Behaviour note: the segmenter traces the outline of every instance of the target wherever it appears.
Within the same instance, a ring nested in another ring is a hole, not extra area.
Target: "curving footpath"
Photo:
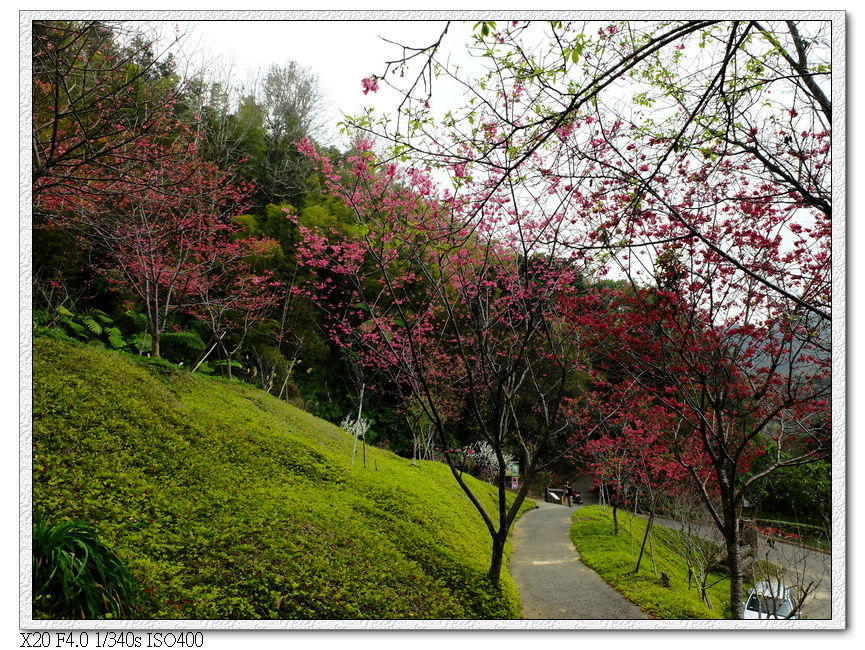
[[[582,563],[569,537],[571,508],[538,501],[538,508],[526,513],[516,522],[512,535],[512,550],[509,562],[509,571],[519,589],[523,619],[646,619],[650,617],[604,582],[597,574]]]

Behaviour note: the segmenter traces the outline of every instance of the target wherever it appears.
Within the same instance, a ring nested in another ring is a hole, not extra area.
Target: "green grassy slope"
[[[714,608],[708,609],[701,600],[698,587],[689,583],[686,561],[675,550],[673,531],[657,523],[653,523],[653,542],[651,548],[647,545],[639,573],[634,573],[647,523],[644,519],[619,510],[620,533],[615,535],[611,508],[589,506],[578,509],[572,517],[571,537],[583,563],[598,573],[602,579],[646,612],[659,619],[716,619],[729,617],[729,578],[713,573],[710,579],[708,593]],[[662,571],[669,575],[669,584],[665,585],[661,577]]]
[[[74,518],[98,525],[103,540],[115,549],[146,592],[141,618],[235,619],[258,618],[484,618],[518,616],[518,599],[511,578],[503,572],[501,595],[492,595],[484,578],[490,557],[490,538],[480,518],[443,464],[422,462],[416,467],[389,452],[368,448],[365,470],[360,457],[350,466],[352,438],[336,427],[242,383],[195,376],[99,349],[38,338],[34,340],[33,383],[33,501],[48,523]],[[471,481],[493,508],[492,487]]]

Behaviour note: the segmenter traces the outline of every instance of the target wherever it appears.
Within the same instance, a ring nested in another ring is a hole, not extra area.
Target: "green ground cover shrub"
[[[519,617],[518,595],[511,578],[503,571],[501,591],[492,591],[486,580],[491,543],[482,521],[443,463],[423,462],[412,468],[410,461],[383,450],[368,448],[366,469],[359,458],[350,466],[352,438],[336,427],[240,382],[192,375],[165,365],[136,363],[128,355],[67,342],[35,338],[33,368],[33,501],[47,521],[79,520],[97,526],[105,543],[114,550],[143,590],[144,616],[155,619],[340,618],[422,618],[431,619]],[[473,486],[493,508],[493,488],[470,479]]]
[[[710,610],[701,601],[699,588],[694,584],[689,589],[687,565],[684,560],[673,552],[664,541],[669,532],[657,523],[653,525],[653,542],[656,576],[649,553],[648,543],[638,574],[634,572],[647,522],[641,518],[619,513],[620,533],[615,535],[611,508],[588,506],[574,511],[571,537],[583,563],[594,570],[610,585],[646,612],[659,619],[716,619],[729,617],[729,579],[714,574],[707,584],[716,583],[707,591],[715,609]],[[662,571],[669,575],[669,585],[663,584]]]

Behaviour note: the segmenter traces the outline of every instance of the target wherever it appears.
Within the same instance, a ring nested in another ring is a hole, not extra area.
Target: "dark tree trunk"
[[[640,551],[634,572],[634,573],[638,573],[641,563],[642,558],[644,554],[645,546],[648,538],[651,533],[654,517],[654,506],[648,520],[645,533],[642,542]]]
[[[151,349],[151,358],[161,358],[160,353],[160,333],[156,327],[151,329],[152,344]]]
[[[634,573],[637,573],[639,570],[647,539],[649,538],[652,529],[655,513],[660,496],[660,491],[653,499],[651,505],[651,510],[647,524],[645,534],[643,538],[639,555]]]
[[[730,503],[725,504],[724,511],[724,531],[727,553],[727,565],[729,570],[730,586],[730,597],[731,617],[736,620],[744,619],[742,556],[739,544],[739,518],[733,500],[733,495],[723,495]]]
[[[503,561],[505,544],[507,539],[508,529],[502,529],[492,536],[492,555],[488,577],[494,585],[498,586],[500,579],[500,575]]]
[[[742,582],[743,580],[740,547],[736,538],[732,543],[728,541],[727,545],[728,557],[728,565],[730,573],[730,581],[731,615],[733,619],[740,620],[744,617],[743,590]]]
[[[707,584],[709,577],[708,572],[705,572],[701,581],[700,586],[701,598],[705,606],[710,610],[714,610],[714,607],[708,593],[708,589]]]

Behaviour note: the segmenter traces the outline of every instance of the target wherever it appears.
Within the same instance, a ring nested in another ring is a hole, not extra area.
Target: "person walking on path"
[[[642,610],[608,585],[593,571],[580,562],[579,556],[570,539],[571,513],[554,504],[538,502],[538,508],[524,514],[515,524],[512,540],[512,550],[509,562],[509,571],[519,590],[523,619],[602,619],[633,620],[650,618]]]
[[[573,494],[573,490],[569,481],[565,481],[564,490],[563,501],[566,497],[569,509],[571,506],[571,501]]]

